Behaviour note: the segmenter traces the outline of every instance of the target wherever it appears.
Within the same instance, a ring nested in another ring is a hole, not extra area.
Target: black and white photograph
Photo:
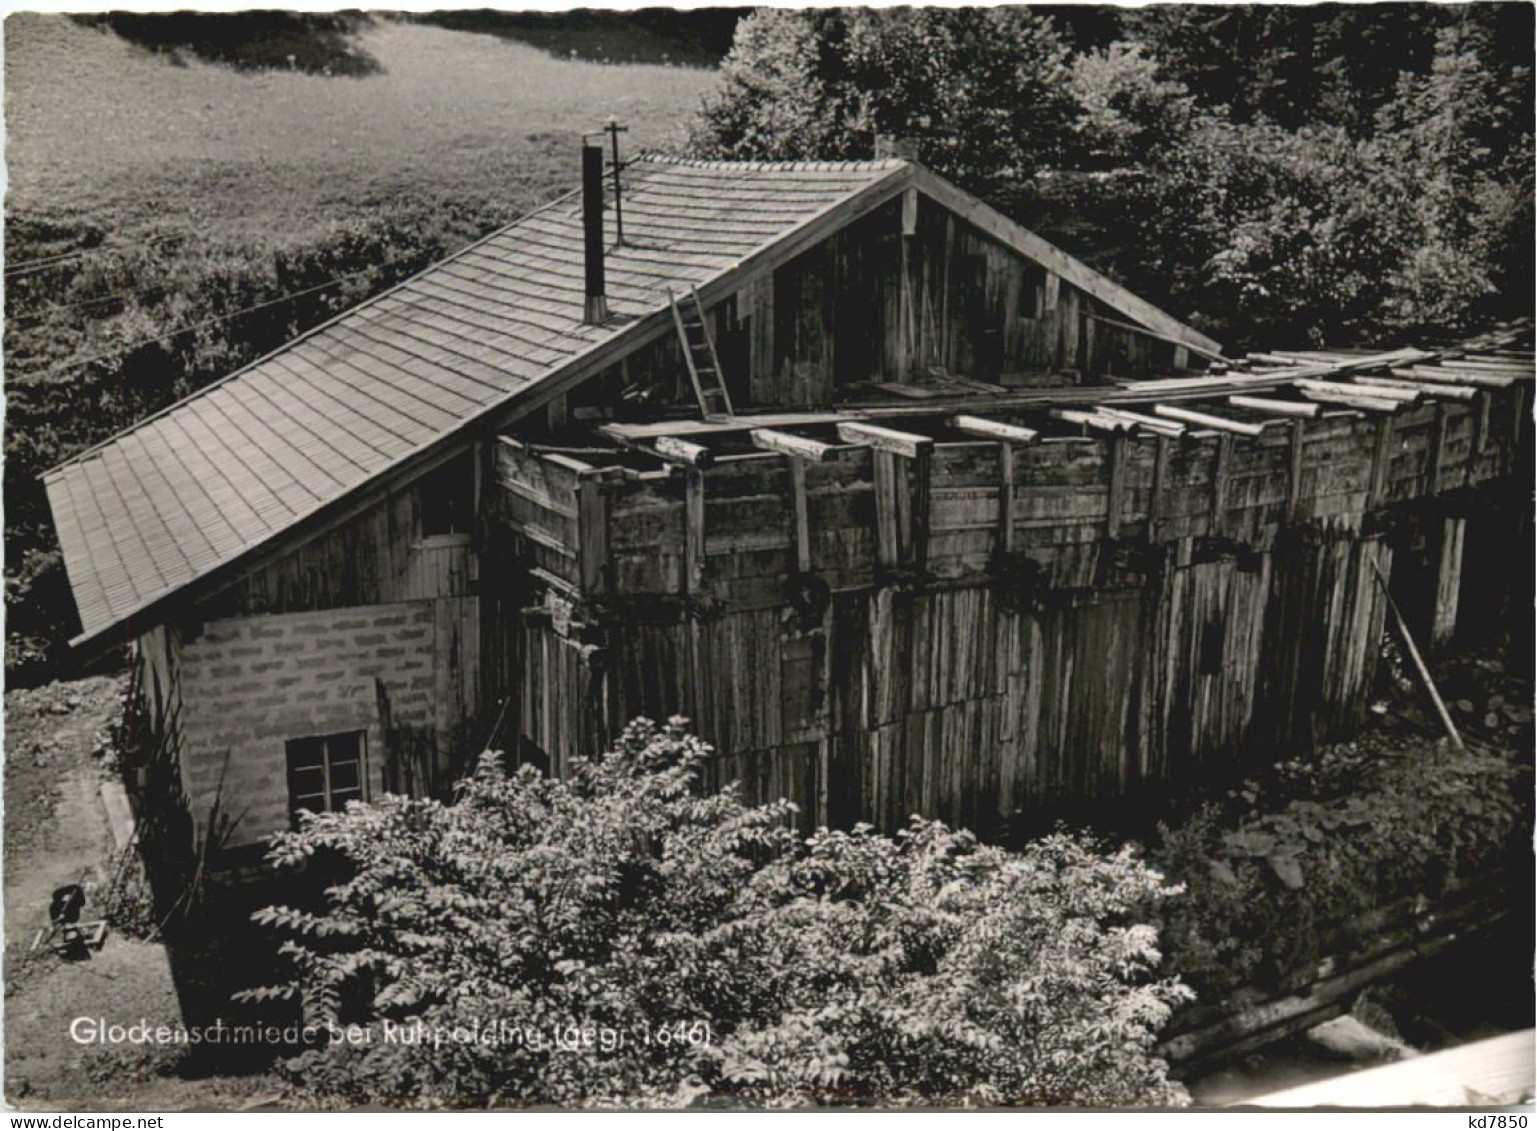
[[[1029,1111],[1029,1117],[1437,1111],[1438,1126],[1520,1131],[1534,1113],[1534,4],[1506,3],[413,9],[82,8],[4,3],[4,1103],[8,1127],[178,1128],[204,1113],[699,1112]]]

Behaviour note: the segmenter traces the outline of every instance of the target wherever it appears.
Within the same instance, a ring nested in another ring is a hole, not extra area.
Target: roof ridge
[[[890,169],[913,163],[909,158],[891,157],[839,160],[763,160],[696,158],[645,150],[635,157],[633,163],[714,169],[734,169],[773,172],[818,171],[835,171],[858,172]]]

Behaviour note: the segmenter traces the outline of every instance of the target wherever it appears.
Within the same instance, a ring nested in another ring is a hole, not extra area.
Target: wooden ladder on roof
[[[706,321],[696,288],[691,286],[688,292],[680,297],[669,290],[670,303],[688,371],[702,415],[707,420],[724,420],[734,416],[734,410],[721,373],[718,355]]]

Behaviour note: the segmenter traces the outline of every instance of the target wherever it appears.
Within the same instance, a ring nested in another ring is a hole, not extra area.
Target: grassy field
[[[513,41],[419,24],[378,20],[360,30],[355,47],[378,62],[378,72],[357,78],[277,71],[251,73],[193,60],[177,63],[101,29],[79,25],[63,15],[20,14],[4,21],[9,212],[101,223],[107,209],[115,232],[213,225],[222,239],[248,231],[297,233],[404,195],[459,211],[474,209],[510,215],[541,199],[577,169],[576,135],[612,115],[630,125],[632,146],[672,144],[714,76],[705,69],[647,65],[612,65],[571,61]]]
[[[575,184],[581,135],[613,116],[628,125],[627,149],[676,147],[715,72],[699,67],[580,61],[548,27],[540,48],[505,37],[383,18],[307,23],[305,17],[269,15],[250,25],[138,22],[132,38],[64,15],[21,13],[4,20],[7,147],[5,373],[8,396],[5,452],[7,668],[12,681],[46,679],[72,670],[63,642],[77,629],[38,476],[43,470]],[[661,54],[655,28],[646,29],[648,52]]]

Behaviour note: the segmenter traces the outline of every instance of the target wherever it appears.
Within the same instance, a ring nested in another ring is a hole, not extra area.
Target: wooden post
[[[1290,430],[1290,458],[1288,500],[1288,519],[1295,522],[1300,516],[1302,497],[1302,475],[1304,466],[1305,434],[1305,419],[1293,419]]]
[[[588,475],[578,480],[578,545],[581,585],[585,597],[600,596],[605,590],[608,556],[608,507],[600,476]]]
[[[1426,460],[1426,481],[1424,493],[1428,495],[1435,495],[1440,489],[1447,423],[1446,419],[1447,413],[1445,404],[1435,404]]]
[[[1225,509],[1232,440],[1231,436],[1226,433],[1219,435],[1213,459],[1211,488],[1212,494],[1211,506],[1212,510],[1208,533],[1212,535],[1219,535]]]
[[[875,449],[872,452],[873,482],[876,510],[876,546],[877,562],[888,569],[893,568],[898,564],[897,476],[896,455],[889,450]]]
[[[1380,505],[1384,500],[1387,484],[1389,466],[1391,458],[1391,446],[1394,430],[1394,421],[1392,415],[1385,415],[1378,420],[1376,440],[1374,451],[1370,487],[1367,504],[1368,508]]]
[[[786,455],[786,460],[791,479],[797,571],[802,575],[812,571],[808,510],[805,477],[805,466],[802,460],[793,455]]]
[[[1492,394],[1480,389],[1476,402],[1474,425],[1474,435],[1470,453],[1470,469],[1469,474],[1471,478],[1477,459],[1482,456],[1486,448],[1490,421],[1490,409]]]
[[[1172,444],[1170,437],[1159,435],[1155,439],[1155,459],[1149,501],[1148,542],[1154,544],[1157,540],[1159,519],[1161,508],[1161,495],[1168,481],[1169,463]]]
[[[931,445],[923,447],[911,462],[911,492],[903,491],[901,496],[908,501],[908,521],[906,533],[908,545],[908,559],[913,570],[920,576],[926,571],[930,520],[930,503],[933,449]]]
[[[687,598],[696,598],[702,595],[705,560],[705,514],[704,471],[694,467],[684,469],[685,499],[685,567],[684,590]],[[714,722],[704,718],[707,695],[702,633],[699,617],[691,610],[685,619],[684,630],[688,643],[688,688],[685,697],[692,723],[700,731]]]
[[[688,596],[699,596],[702,585],[705,565],[705,501],[703,472],[697,468],[689,467],[684,470],[685,500],[685,591]]]
[[[1459,517],[1446,517],[1443,521],[1438,556],[1435,601],[1432,618],[1431,648],[1439,648],[1449,643],[1455,634],[1460,596],[1461,569],[1465,539],[1466,519]]]
[[[998,541],[1000,553],[1006,555],[1014,551],[1014,524],[1013,517],[1015,493],[1015,454],[1013,445],[1005,439],[999,443],[1000,472],[999,493],[999,522]]]
[[[1125,491],[1126,467],[1128,456],[1128,440],[1125,434],[1118,433],[1110,439],[1108,456],[1109,460],[1108,477],[1106,535],[1112,540],[1119,538],[1122,502]]]

